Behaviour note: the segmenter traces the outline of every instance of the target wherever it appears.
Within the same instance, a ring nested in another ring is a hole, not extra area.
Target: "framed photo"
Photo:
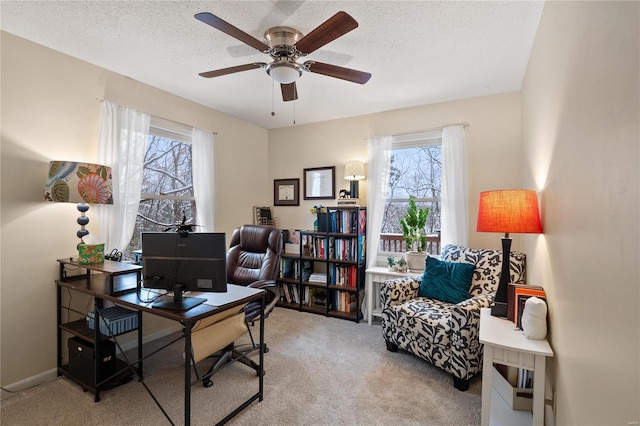
[[[304,170],[304,200],[321,199],[335,199],[335,166],[330,167],[308,168]]]
[[[290,179],[278,179],[274,180],[274,206],[299,206],[299,178],[294,178]]]

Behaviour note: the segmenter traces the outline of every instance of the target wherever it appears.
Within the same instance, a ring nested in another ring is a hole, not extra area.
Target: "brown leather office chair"
[[[279,272],[282,243],[282,235],[280,230],[272,226],[262,225],[243,225],[233,231],[226,260],[228,283],[250,287],[264,289],[267,293],[263,318],[267,318],[279,299],[279,293],[276,282]],[[259,372],[259,366],[245,355],[258,348],[247,324],[253,323],[260,318],[260,301],[247,304],[237,315],[227,315],[223,318],[209,319],[195,326],[192,337],[192,344],[194,355],[194,364],[211,354],[216,360],[214,364],[203,377],[203,384],[207,387],[212,386],[211,375],[225,364],[233,360],[238,360]],[[252,349],[248,351],[237,350],[233,342],[248,331],[251,338]],[[265,343],[264,352],[269,351]]]
[[[280,230],[272,226],[264,225],[244,225],[233,230],[226,261],[228,283],[267,290],[267,296],[264,314],[266,319],[279,299],[279,292],[276,283],[279,272],[282,247],[282,235]],[[260,317],[260,303],[253,303],[246,306],[245,310],[247,321],[252,323]]]

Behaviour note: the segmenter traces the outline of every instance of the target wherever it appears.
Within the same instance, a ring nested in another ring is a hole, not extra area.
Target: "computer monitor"
[[[183,297],[183,293],[189,291],[212,292],[227,292],[226,257],[226,241],[224,233],[195,233],[142,233],[143,286],[146,288],[163,289],[173,293],[173,297],[164,296],[155,301],[152,306],[162,308],[176,310],[188,310],[204,302],[206,298],[188,297]]]

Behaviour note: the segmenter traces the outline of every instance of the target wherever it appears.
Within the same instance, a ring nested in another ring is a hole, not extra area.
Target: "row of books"
[[[329,268],[330,283],[334,284],[352,287],[356,287],[357,281],[357,267],[354,265],[343,265],[331,264]]]
[[[313,269],[311,261],[299,261],[299,259],[291,258],[281,258],[280,271],[280,278],[289,278],[298,279],[302,278],[303,281],[308,281]]]
[[[312,272],[312,261],[304,261],[300,262],[298,259],[288,258],[281,258],[280,278],[289,278],[297,280],[307,281],[319,283],[329,283],[333,284],[353,287],[357,287],[357,265],[329,264],[329,271],[328,278],[326,272]]]
[[[323,289],[303,286],[300,290],[299,286],[292,284],[281,284],[281,301],[291,304],[301,304],[304,306],[327,307],[327,294]],[[338,291],[332,292],[331,308],[340,312],[355,312],[357,309],[357,296],[354,292]]]
[[[352,238],[346,239],[329,237],[329,258],[332,259],[353,261],[357,259],[361,261],[364,257],[365,245],[365,236],[361,235],[356,239]]]
[[[302,240],[304,256],[315,257],[325,259],[331,259],[351,261],[363,260],[365,256],[365,236],[361,235],[357,238],[347,238],[325,237],[313,235],[303,235]]]
[[[364,235],[366,228],[366,210],[340,210],[336,211],[322,212],[318,213],[318,230],[322,232],[347,233],[354,233],[358,232]]]
[[[322,289],[311,287],[303,287],[301,291],[297,285],[289,284],[281,284],[281,295],[280,297],[281,301],[292,304],[301,304],[305,306],[310,306],[327,307],[327,299],[326,292]]]
[[[300,264],[297,259],[289,258],[281,258],[280,265],[280,278],[287,278],[300,279]]]
[[[357,310],[357,298],[356,294],[352,292],[340,291],[336,291],[334,294],[334,300],[333,309],[342,312],[353,312]]]
[[[508,284],[507,303],[507,319],[513,321],[519,329],[522,329],[521,320],[526,300],[531,297],[536,297],[546,301],[546,294],[543,288],[538,285],[518,284],[510,283]]]

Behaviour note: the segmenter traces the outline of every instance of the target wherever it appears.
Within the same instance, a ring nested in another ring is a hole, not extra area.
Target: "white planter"
[[[408,251],[406,255],[407,260],[408,264],[408,268],[410,272],[420,272],[424,271],[426,259],[428,255],[426,252]]]

